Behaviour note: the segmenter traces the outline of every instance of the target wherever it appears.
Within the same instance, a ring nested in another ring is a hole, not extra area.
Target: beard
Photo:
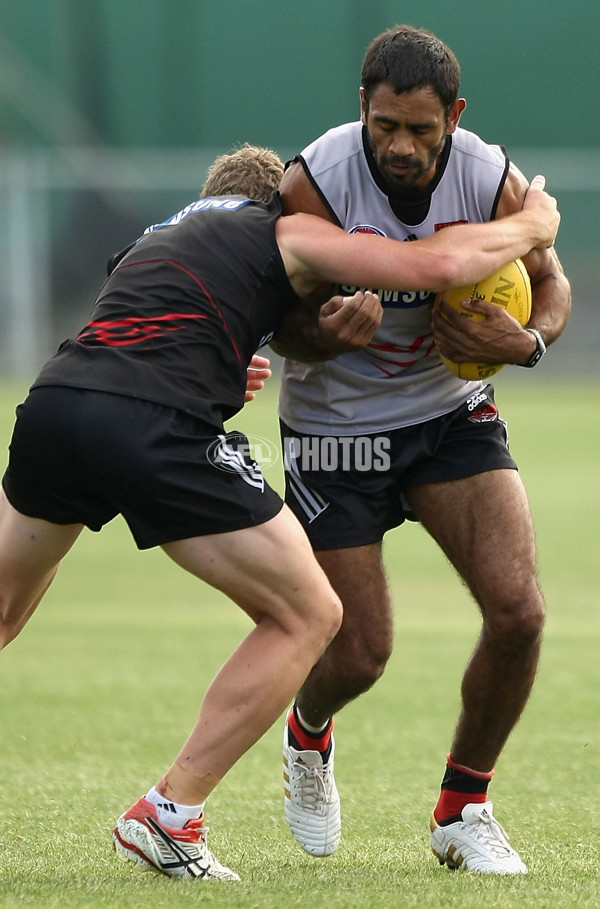
[[[441,142],[431,150],[425,159],[417,158],[412,156],[380,155],[369,135],[369,142],[374,160],[381,176],[388,189],[390,194],[418,192],[428,181],[421,185],[420,182],[428,172],[435,168],[436,163],[445,147],[446,139],[445,134]],[[392,167],[399,167],[406,168],[404,173],[393,172]]]

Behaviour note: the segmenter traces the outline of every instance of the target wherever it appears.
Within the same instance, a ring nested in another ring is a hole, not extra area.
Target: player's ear
[[[368,112],[368,102],[366,98],[364,88],[361,86],[359,89],[360,106],[361,114],[361,120],[363,124],[367,124],[366,123]]]
[[[454,132],[458,126],[461,115],[466,107],[466,100],[463,98],[458,98],[453,104],[450,109],[445,133],[450,134]]]

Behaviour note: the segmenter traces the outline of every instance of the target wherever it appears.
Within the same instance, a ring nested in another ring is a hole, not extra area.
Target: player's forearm
[[[562,333],[568,321],[571,310],[571,292],[569,283],[563,272],[559,271],[545,276],[533,284],[532,314],[527,327],[536,328],[540,333],[547,347],[552,344]]]
[[[443,240],[453,252],[454,258],[451,270],[449,287],[459,287],[481,279],[499,269],[508,262],[525,255],[541,242],[545,242],[548,235],[546,230],[542,229],[538,218],[525,210],[497,221],[474,225],[456,225],[435,235],[435,239]]]
[[[536,329],[547,349],[560,335],[568,322],[571,306],[571,293],[569,283],[562,272],[547,274],[536,283],[532,281],[533,298],[531,316],[526,326],[514,333],[510,350],[502,359],[506,363],[526,365],[538,346],[537,338],[527,329]]]

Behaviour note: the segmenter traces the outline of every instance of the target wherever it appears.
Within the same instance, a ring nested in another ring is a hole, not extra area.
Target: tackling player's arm
[[[528,194],[523,209],[498,221],[469,225],[457,225],[409,244],[387,238],[363,234],[351,234],[319,217],[302,213],[280,217],[276,224],[276,236],[288,277],[297,295],[302,299],[326,281],[331,284],[348,283],[360,287],[402,288],[414,291],[426,286],[435,291],[480,280],[510,261],[536,246],[548,246],[553,242],[560,220],[554,199],[543,192],[544,178],[538,177]]]
[[[341,298],[336,306],[332,301],[324,305],[306,304],[306,297],[321,285],[315,282],[315,273],[331,283],[349,283],[357,286],[414,289],[428,287],[433,290],[460,286],[487,276],[506,262],[525,254],[536,246],[542,254],[553,243],[560,219],[553,199],[543,192],[544,177],[535,177],[529,193],[525,180],[521,185],[520,199],[513,201],[512,217],[503,217],[498,221],[474,225],[459,225],[410,244],[399,244],[395,241],[363,235],[348,235],[321,222],[331,221],[331,215],[299,163],[294,163],[285,173],[281,187],[284,210],[289,213],[306,209],[320,217],[300,229],[295,252],[301,248],[294,273],[295,287],[304,304],[293,308],[277,334],[272,348],[281,355],[301,360],[323,359],[367,345],[382,317],[377,298],[370,295]],[[498,349],[505,358],[508,346],[511,359],[498,359],[494,362],[522,362],[531,356],[534,338],[515,324],[500,327]],[[487,355],[491,346],[489,336],[484,346]],[[291,220],[283,216],[278,224]],[[507,204],[505,214],[512,213]]]
[[[324,284],[300,300],[299,304],[291,308],[278,328],[270,345],[275,352],[282,356],[307,362],[330,359],[342,353],[358,349],[368,344],[381,320],[383,311],[375,294],[358,292],[351,297],[333,296],[334,290],[329,284]],[[316,215],[328,221],[334,222],[333,216],[312,184],[299,161],[294,161],[286,169],[280,187],[283,215],[303,212]]]
[[[487,316],[483,321],[465,320],[449,307],[443,304],[433,314],[432,321],[434,336],[441,349],[452,349],[452,359],[456,361],[481,361],[490,363],[527,364],[537,347],[537,340],[526,328],[534,328],[539,332],[545,345],[549,345],[560,336],[569,318],[571,303],[570,288],[554,247],[533,249],[521,257],[531,278],[532,292],[532,314],[527,326],[523,327],[501,307],[478,301],[470,303],[470,308]],[[528,181],[512,163],[497,209],[497,219],[521,210],[528,189]]]

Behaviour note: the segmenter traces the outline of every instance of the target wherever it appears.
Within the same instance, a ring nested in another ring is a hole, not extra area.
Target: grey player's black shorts
[[[406,500],[405,491],[414,486],[447,481],[502,468],[517,469],[509,452],[506,425],[499,417],[491,386],[487,386],[454,411],[425,423],[372,435],[335,437],[304,435],[281,423],[286,485],[286,501],[303,525],[315,550],[352,547],[381,541],[385,532],[403,523],[406,519],[415,520]]]
[[[23,514],[60,524],[82,523],[95,532],[120,513],[124,517],[140,550],[175,540],[242,529],[263,523],[278,514],[283,504],[279,495],[268,486],[250,454],[245,435],[211,426],[182,411],[126,396],[66,387],[36,387],[17,409],[17,419],[11,443],[9,464],[2,483],[10,503]]]

